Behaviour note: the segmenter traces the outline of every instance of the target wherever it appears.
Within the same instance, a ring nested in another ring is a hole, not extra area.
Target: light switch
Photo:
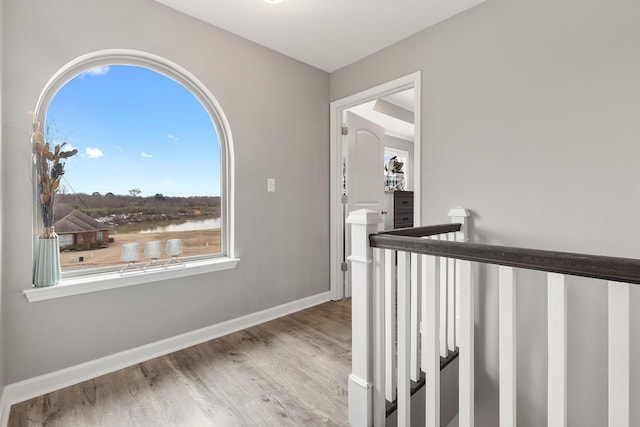
[[[275,178],[268,178],[267,181],[267,191],[270,192],[275,192]]]

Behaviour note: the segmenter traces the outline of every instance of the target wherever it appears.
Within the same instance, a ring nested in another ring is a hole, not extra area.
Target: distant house
[[[62,204],[57,204],[55,208],[54,219],[54,228],[59,237],[60,248],[63,249],[73,246],[86,249],[107,247],[109,242],[109,227],[76,209],[68,205]]]

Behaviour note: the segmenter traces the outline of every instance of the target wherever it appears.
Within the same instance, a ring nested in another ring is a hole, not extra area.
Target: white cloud
[[[168,139],[178,141],[179,139],[178,137],[172,134],[168,134],[167,137]]]
[[[90,148],[90,147],[86,149],[86,156],[88,156],[90,158],[99,158],[104,156],[103,152],[98,148]]]
[[[97,77],[106,75],[107,74],[109,70],[109,66],[99,66],[101,67],[96,67],[86,71],[82,73],[82,77],[87,76],[97,76]]]
[[[142,152],[141,155],[142,157],[147,158],[152,158],[153,156],[154,155],[144,152]]]

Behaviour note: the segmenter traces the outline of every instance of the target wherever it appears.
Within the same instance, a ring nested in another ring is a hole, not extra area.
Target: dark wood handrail
[[[380,234],[391,235],[398,235],[414,237],[422,237],[460,231],[462,225],[458,223],[450,223],[448,224],[434,225],[428,226],[409,228],[403,228],[386,231],[380,233]]]
[[[601,256],[552,251],[462,242],[441,241],[416,237],[412,229],[406,229],[369,235],[371,247],[453,258],[463,260],[549,272],[636,284],[640,284],[640,260],[636,259]],[[446,227],[442,226],[420,227],[426,229],[434,227]]]

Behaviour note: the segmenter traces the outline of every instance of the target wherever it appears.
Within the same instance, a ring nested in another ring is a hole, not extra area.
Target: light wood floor
[[[347,380],[351,363],[351,306],[349,300],[327,303],[239,332],[17,404],[12,406],[8,426],[13,427],[26,426],[286,426],[347,425]]]

